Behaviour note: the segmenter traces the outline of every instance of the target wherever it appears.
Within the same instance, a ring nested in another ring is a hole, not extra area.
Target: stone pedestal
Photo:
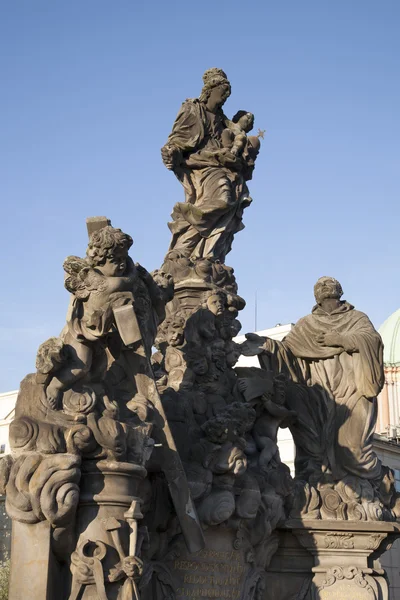
[[[385,522],[359,522],[353,521],[291,520],[286,523],[285,529],[280,531],[280,546],[268,570],[266,600],[324,600],[388,600],[389,596],[387,579],[379,561],[381,554],[386,551],[400,534],[400,524]]]
[[[280,529],[277,533],[279,534],[279,546],[270,563],[266,573],[266,585],[265,594],[262,600],[310,600],[308,593],[310,589],[313,576],[312,570],[314,563],[312,555],[302,546],[296,536],[289,530]]]
[[[103,461],[83,461],[80,498],[75,522],[69,527],[53,527],[47,520],[36,523],[22,523],[14,519],[12,533],[12,564],[9,596],[10,600],[42,599],[51,600],[116,600],[127,578],[123,565],[130,555],[130,540],[131,528],[126,514],[135,500],[140,508],[140,501],[137,497],[139,485],[147,473],[143,467],[125,462]]]

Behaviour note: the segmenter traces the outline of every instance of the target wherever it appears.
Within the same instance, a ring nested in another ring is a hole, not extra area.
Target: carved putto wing
[[[64,262],[63,267],[67,275],[66,276],[64,284],[67,290],[81,300],[86,300],[92,291],[101,291],[106,287],[105,277],[89,266],[85,259],[75,256],[68,256]]]
[[[67,275],[66,276],[64,284],[67,290],[78,298],[84,300],[90,295],[90,292],[85,285],[84,278],[81,277],[81,273],[90,268],[86,260],[76,256],[68,256],[63,263],[63,267]]]

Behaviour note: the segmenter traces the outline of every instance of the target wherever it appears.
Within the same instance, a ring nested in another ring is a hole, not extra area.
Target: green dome
[[[400,365],[400,309],[398,309],[386,320],[378,330],[383,340],[384,346],[384,365]]]

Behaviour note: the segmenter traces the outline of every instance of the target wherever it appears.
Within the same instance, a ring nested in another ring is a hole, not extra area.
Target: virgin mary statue
[[[162,158],[167,168],[173,171],[184,187],[185,195],[185,202],[175,204],[172,215],[172,222],[168,224],[173,235],[169,250],[169,257],[206,258],[224,262],[226,254],[230,251],[234,234],[244,228],[242,221],[243,210],[251,201],[246,183],[251,178],[259,148],[259,141],[257,137],[245,135],[238,123],[229,120],[221,109],[231,92],[231,87],[226,75],[221,69],[211,68],[203,74],[204,85],[199,98],[186,100],[181,107],[166,145],[162,148]],[[238,136],[244,137],[242,150],[236,152],[232,149]]]

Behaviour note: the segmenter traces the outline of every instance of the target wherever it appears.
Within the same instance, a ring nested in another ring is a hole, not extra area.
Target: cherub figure
[[[240,156],[243,152],[246,146],[247,140],[247,134],[253,129],[254,125],[254,115],[255,114],[241,110],[236,113],[232,119],[232,122],[237,126],[233,129],[234,135],[233,143],[230,152],[236,156]]]
[[[160,289],[147,271],[138,264],[134,264],[128,253],[133,241],[129,235],[111,226],[107,226],[92,233],[84,260],[75,256],[68,257],[63,264],[66,273],[65,286],[72,296],[66,324],[60,336],[62,343],[62,356],[51,362],[51,368],[41,369],[38,362],[38,371],[47,376],[46,394],[47,400],[52,408],[57,408],[63,392],[73,386],[78,380],[82,380],[91,372],[92,380],[97,369],[103,376],[107,365],[105,351],[111,334],[118,333],[123,345],[128,346],[137,344],[142,341],[146,346],[146,331],[141,331],[140,321],[146,320],[150,329],[156,329],[157,321],[163,319],[164,302],[161,297]],[[52,343],[46,342],[40,347],[41,365],[47,364],[43,357],[54,351],[54,337]],[[156,314],[149,315],[149,304]]]
[[[186,340],[190,343],[201,347],[205,343],[209,343],[215,338],[217,333],[216,326],[216,318],[220,317],[224,312],[226,305],[226,295],[221,291],[213,291],[208,294],[200,308],[191,315],[186,322],[185,333]]]
[[[185,340],[185,318],[178,314],[169,324],[167,331],[167,346],[165,352],[165,357],[164,362],[165,366],[165,370],[168,376],[168,386],[178,391],[182,391],[187,388],[191,389],[194,379],[194,375],[187,366],[184,344]]]
[[[285,389],[286,383],[285,378],[280,375],[274,377],[272,372],[263,372],[259,369],[252,367],[240,367],[236,369],[238,376],[237,385],[247,403],[255,409],[257,415],[252,432],[252,437],[259,452],[258,465],[262,472],[267,473],[272,466],[277,466],[280,462],[279,451],[277,443],[277,436],[279,427],[286,427],[296,418],[296,413],[285,406]]]
[[[233,161],[237,157],[241,156],[246,146],[248,139],[246,134],[252,130],[254,125],[254,116],[252,113],[241,110],[236,113],[229,124],[221,133],[221,140],[222,148],[218,151],[218,155],[222,158],[231,156]]]

